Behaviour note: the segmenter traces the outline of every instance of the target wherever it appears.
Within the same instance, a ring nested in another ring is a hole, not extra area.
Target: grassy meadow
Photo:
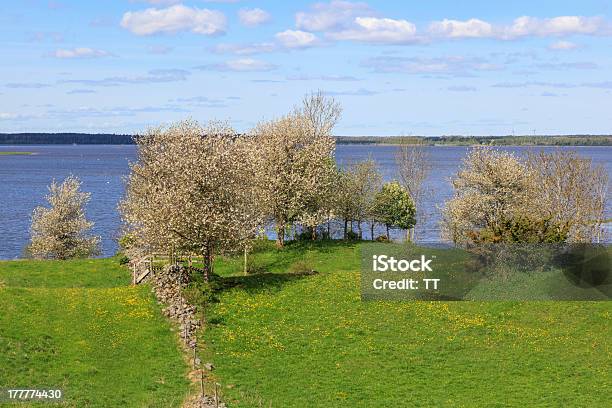
[[[216,271],[223,276],[217,302],[207,312],[208,325],[205,332],[208,357],[216,365],[215,375],[224,388],[225,400],[239,407],[275,406],[280,407],[368,407],[377,406],[410,407],[578,406],[609,407],[611,312],[610,302],[392,302],[360,300],[359,247],[351,244],[297,244],[279,251],[270,246],[250,257],[255,270],[271,273],[243,277],[240,258],[219,260]],[[301,273],[312,268],[319,272],[314,275]]]
[[[0,387],[62,389],[65,399],[60,406],[73,407],[179,407],[189,388],[185,375],[187,367],[170,324],[162,315],[148,286],[130,287],[128,271],[119,266],[116,258],[104,259],[65,261],[0,261]],[[13,405],[20,407],[42,405],[19,402]]]
[[[422,302],[360,301],[360,244],[336,242],[293,243],[278,251],[271,242],[261,242],[249,259],[250,274],[244,277],[242,257],[219,257],[216,261],[216,300],[207,306],[205,316],[207,323],[199,337],[204,339],[203,361],[215,364],[210,380],[220,383],[222,395],[229,407],[564,407],[609,407],[611,302]],[[147,284],[131,288],[127,271],[118,265],[117,258],[71,261],[0,261],[0,387],[61,387],[66,397],[63,407],[178,407],[189,390],[186,365],[168,321],[163,318]]]

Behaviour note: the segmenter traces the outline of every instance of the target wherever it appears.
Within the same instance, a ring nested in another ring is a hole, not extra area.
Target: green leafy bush
[[[488,274],[507,275],[517,271],[522,272],[536,272],[551,268],[551,260],[558,245],[564,243],[568,238],[569,228],[550,219],[537,219],[520,214],[508,219],[503,219],[499,222],[487,228],[470,232],[469,237],[472,242],[467,248],[475,257],[477,270],[484,271]]]
[[[203,306],[207,304],[216,302],[218,301],[217,294],[219,286],[216,279],[212,278],[209,282],[198,281],[189,283],[183,290],[183,294],[188,302],[190,304]]]
[[[568,239],[569,227],[566,225],[558,223],[549,218],[545,219],[537,219],[523,215],[517,215],[509,219],[503,219],[499,222],[487,228],[477,231],[473,231],[469,233],[471,239],[475,244],[498,243],[563,243]]]
[[[377,221],[385,224],[387,228],[398,228],[406,230],[413,228],[416,223],[416,209],[414,203],[407,190],[400,185],[397,181],[395,181],[384,184],[382,189],[375,197],[374,211]]]

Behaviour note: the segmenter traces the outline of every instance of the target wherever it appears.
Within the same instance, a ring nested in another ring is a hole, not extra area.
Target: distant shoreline
[[[0,156],[12,156],[14,155],[27,156],[35,154],[33,152],[19,151],[0,151]]]
[[[539,136],[399,136],[377,137],[368,136],[358,137],[336,137],[337,143],[342,144],[383,145],[415,145],[440,146],[517,146],[612,146],[612,135],[543,135]]]
[[[612,146],[612,135],[539,135],[535,136],[339,136],[335,137],[337,144],[378,145],[416,145],[439,146],[475,146],[480,145],[503,146]],[[130,145],[134,144],[133,135],[119,134],[54,133],[0,133],[0,145]]]

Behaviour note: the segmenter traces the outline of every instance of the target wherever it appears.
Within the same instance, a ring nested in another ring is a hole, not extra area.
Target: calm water
[[[95,222],[94,233],[102,237],[104,255],[112,255],[117,247],[115,240],[118,233],[120,222],[116,208],[124,188],[122,177],[127,174],[129,161],[135,160],[135,146],[113,145],[81,145],[77,146],[59,145],[38,146],[0,146],[0,151],[27,151],[36,153],[30,156],[0,156],[0,259],[19,258],[28,240],[31,211],[37,206],[45,204],[44,197],[47,191],[47,187],[54,178],[60,180],[71,174],[81,177],[84,191],[92,192],[91,201],[87,209],[87,216]],[[452,195],[449,180],[455,173],[468,147],[429,147],[432,164],[432,170],[426,184],[433,193],[424,206],[429,219],[420,227],[419,236],[421,240],[434,241],[439,237],[439,213],[437,207]],[[377,161],[386,180],[397,177],[394,158],[397,146],[338,145],[336,155],[339,162],[350,160],[357,161],[371,157]],[[612,180],[612,147],[577,147],[578,152],[593,159],[595,163],[604,164]],[[528,147],[508,147],[504,149],[522,154],[527,151]],[[609,199],[606,218],[612,218],[612,205]]]

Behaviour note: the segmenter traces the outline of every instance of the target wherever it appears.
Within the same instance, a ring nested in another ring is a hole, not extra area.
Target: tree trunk
[[[348,225],[348,219],[345,218],[344,221],[344,228],[343,239],[345,240],[347,239],[347,235],[348,229],[347,231]]]
[[[371,232],[371,240],[374,241],[375,241],[374,231],[375,227],[375,223],[372,219],[370,226]]]
[[[246,276],[248,273],[248,265],[247,260],[248,252],[247,247],[245,244],[244,251],[244,275]]]
[[[213,268],[213,264],[212,249],[210,244],[207,244],[203,252],[203,277],[205,282],[209,282],[210,276],[212,274]]]
[[[389,227],[388,223],[387,225],[386,223],[386,232],[387,240],[390,240]]]
[[[284,223],[279,223],[277,227],[277,235],[276,246],[280,248],[284,247],[285,237],[285,227]]]
[[[363,239],[362,222],[363,221],[359,220],[357,221],[358,229],[358,234],[359,240],[361,240]]]

